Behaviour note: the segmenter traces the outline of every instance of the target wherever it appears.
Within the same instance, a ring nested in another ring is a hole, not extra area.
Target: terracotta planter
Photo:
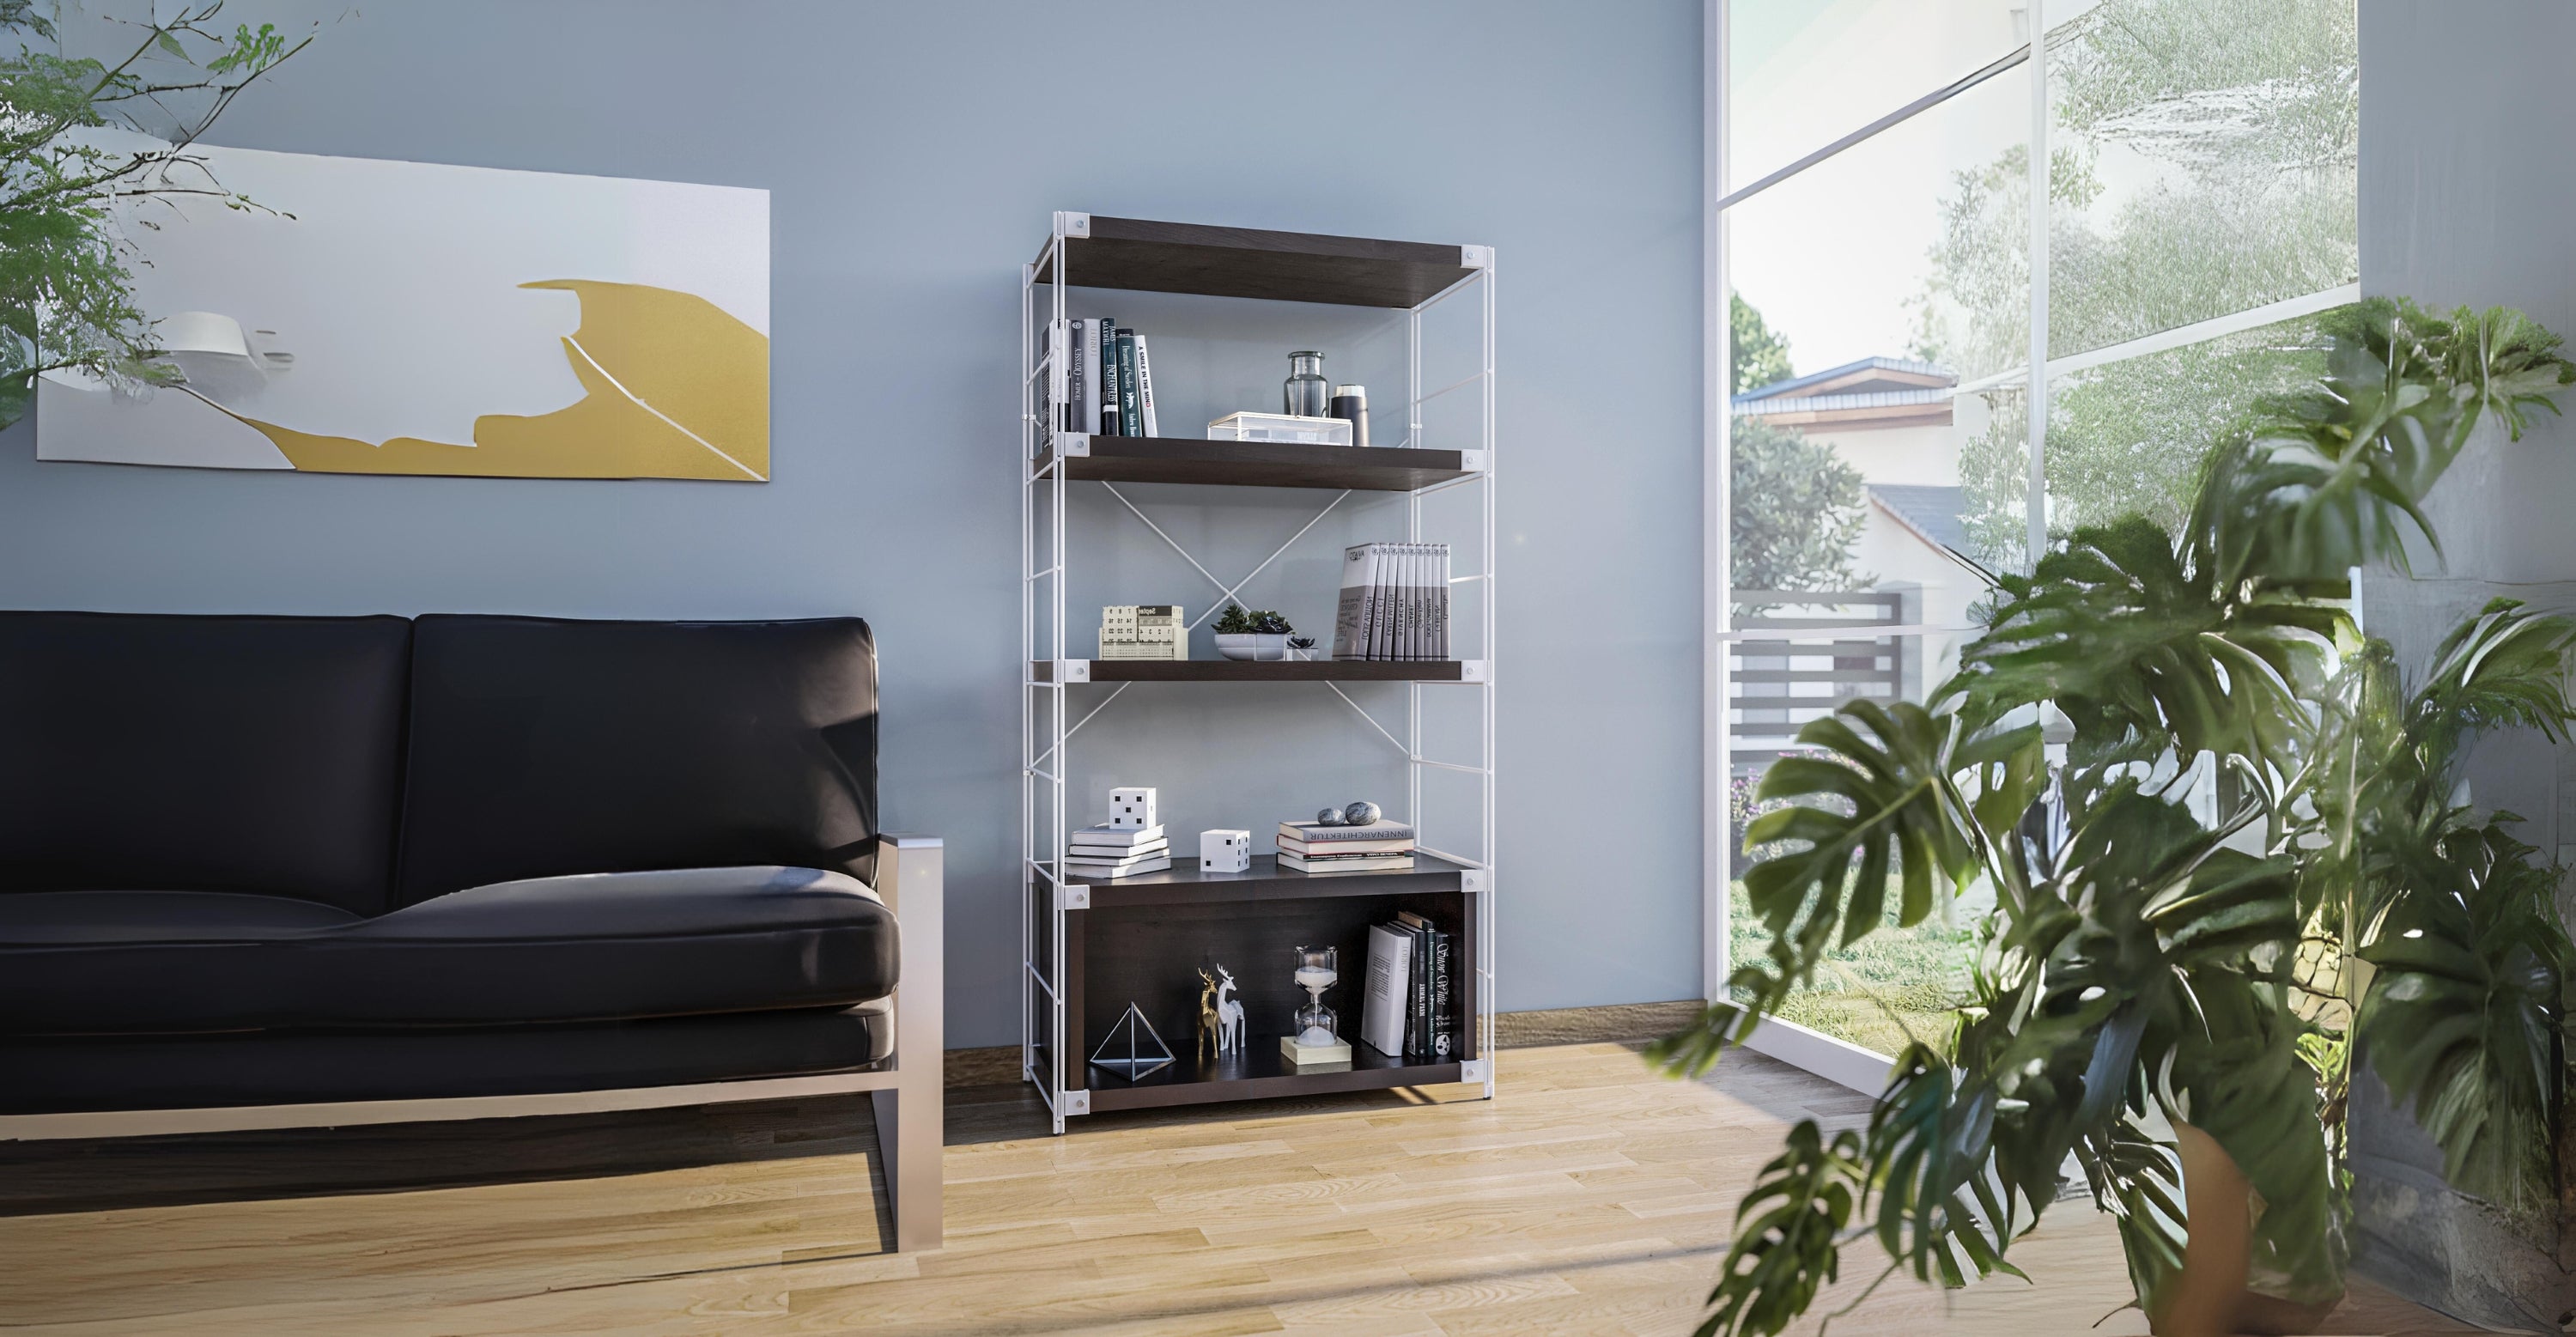
[[[2161,1310],[2151,1316],[2151,1331],[2159,1337],[2235,1337],[2238,1333],[2279,1337],[2317,1332],[2334,1305],[2302,1305],[2251,1292],[2246,1288],[2252,1234],[2251,1187],[2234,1161],[2212,1137],[2193,1126],[2176,1124],[2189,1224],[2182,1273]]]

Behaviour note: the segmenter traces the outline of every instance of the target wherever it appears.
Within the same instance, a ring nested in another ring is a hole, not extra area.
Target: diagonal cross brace
[[[1237,592],[1284,553],[1352,493],[1346,488],[1232,587],[1212,574],[1182,545],[1148,517],[1113,484],[1104,482],[1103,486],[1142,522],[1221,591],[1219,599],[1188,624],[1192,628],[1222,607],[1232,603]]]

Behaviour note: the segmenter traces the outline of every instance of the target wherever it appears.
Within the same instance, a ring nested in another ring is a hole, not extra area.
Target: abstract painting
[[[768,481],[769,200],[765,190],[203,147],[209,178],[258,207],[229,208],[219,195],[146,203],[118,221],[133,244],[133,291],[181,383],[133,390],[72,373],[49,374],[37,388],[37,456],[46,460],[346,473],[575,478],[666,478]]]

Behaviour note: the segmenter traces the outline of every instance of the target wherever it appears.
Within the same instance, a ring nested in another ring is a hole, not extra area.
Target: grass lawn
[[[1961,998],[1976,948],[1968,928],[1944,929],[1935,918],[1908,930],[1896,927],[1891,923],[1853,946],[1832,953],[1812,988],[1797,991],[1777,1016],[1890,1056],[1916,1037],[1946,1052],[1949,1046],[1950,1008]],[[1768,939],[1739,882],[1731,886],[1730,957],[1738,962],[1762,959]]]

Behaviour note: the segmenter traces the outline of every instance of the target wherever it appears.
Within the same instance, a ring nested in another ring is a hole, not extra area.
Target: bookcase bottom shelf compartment
[[[1099,1068],[1085,1066],[1092,1112],[1456,1083],[1463,1080],[1461,1063],[1389,1058],[1363,1043],[1352,1042],[1354,1061],[1348,1069],[1334,1071],[1294,1069],[1279,1053],[1277,1035],[1247,1034],[1246,1054],[1219,1062],[1205,1060],[1204,1051],[1181,1054],[1171,1066],[1131,1083]]]
[[[1387,878],[1376,893],[1268,898],[1211,897],[1123,904],[1095,900],[1091,908],[1063,914],[1067,1020],[1063,1078],[1068,1087],[1088,1090],[1091,1112],[1459,1083],[1484,1042],[1476,948],[1485,896],[1458,888],[1454,871]],[[1435,1023],[1455,1040],[1447,1060],[1392,1058],[1363,1041],[1370,927],[1409,910],[1452,934],[1456,947],[1447,1006],[1437,1009]],[[1329,946],[1338,951],[1340,979],[1324,996],[1353,1055],[1348,1068],[1294,1067],[1278,1050],[1306,996],[1292,980],[1292,948]],[[1201,971],[1230,970],[1242,1012],[1245,1053],[1212,1060],[1199,1034]],[[1118,1029],[1132,1004],[1176,1061],[1135,1081],[1087,1061]]]

